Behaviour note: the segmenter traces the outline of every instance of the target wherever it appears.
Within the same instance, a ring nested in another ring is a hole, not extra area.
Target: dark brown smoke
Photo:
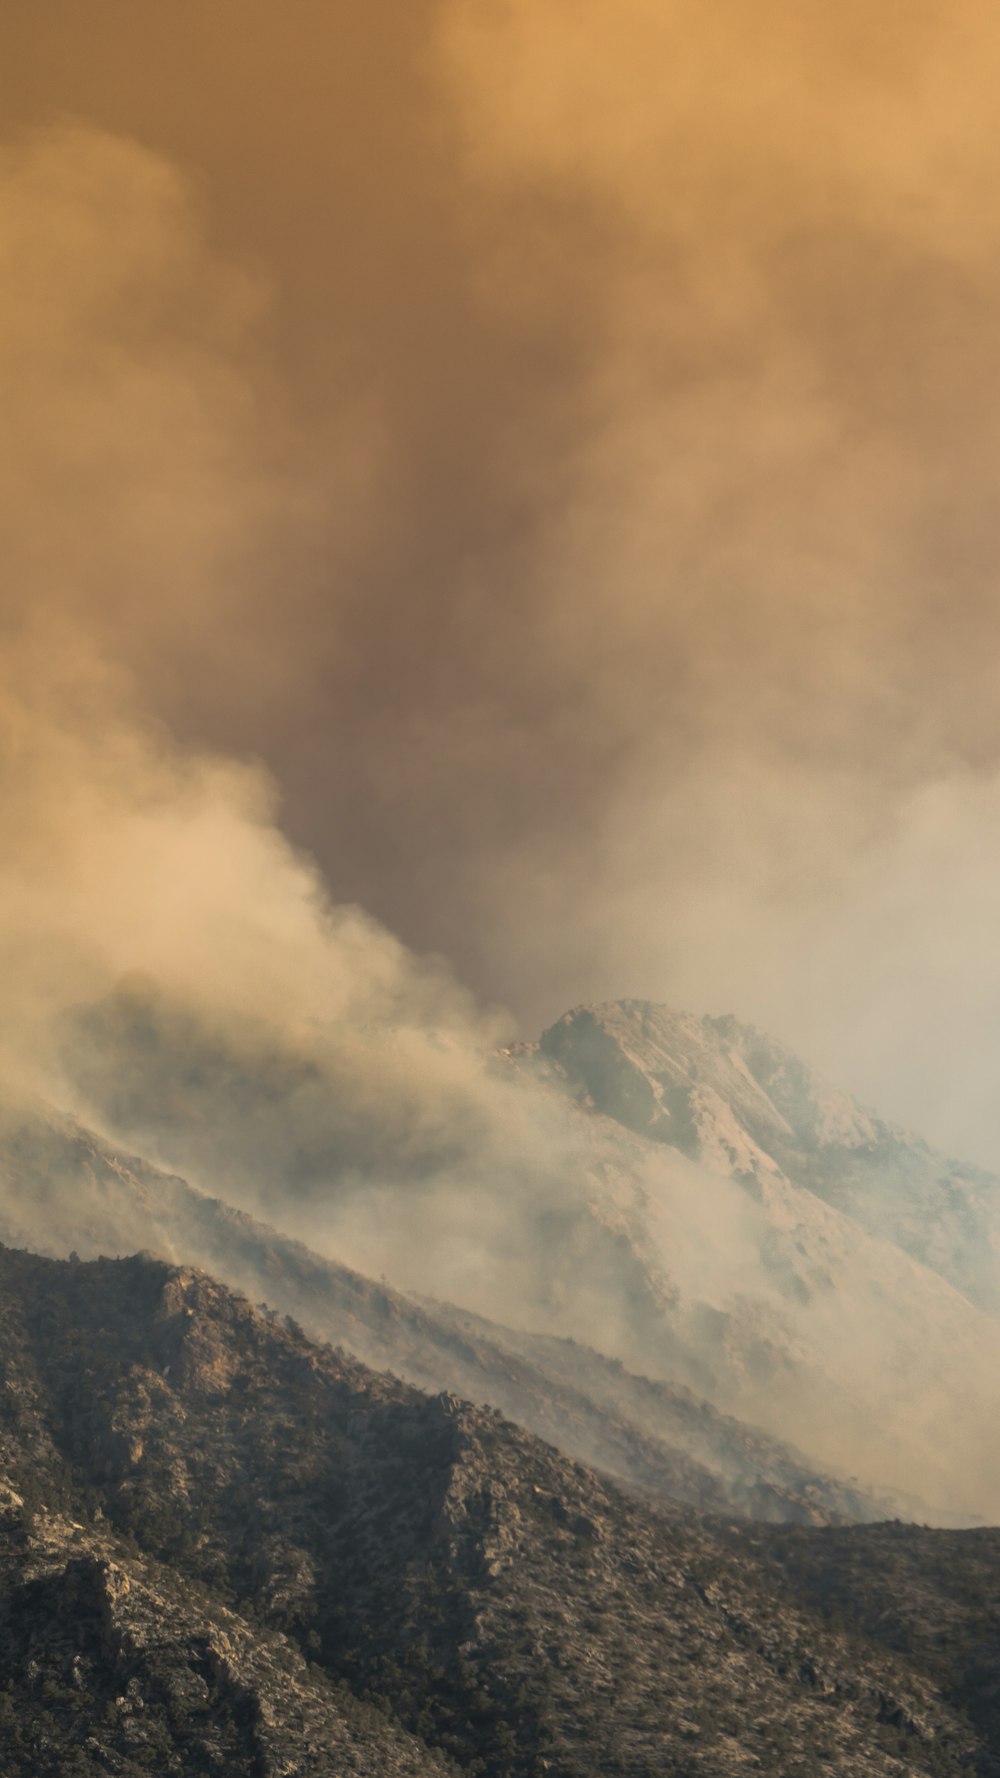
[[[993,906],[999,729],[995,694],[1000,250],[995,215],[999,26],[985,5],[843,6],[505,1],[485,8],[217,1],[165,7],[10,0],[0,30],[11,120],[4,160],[5,446],[6,631],[18,661],[62,662],[95,735],[121,697],[194,747],[261,756],[281,782],[286,829],[316,854],[338,902],[359,902],[419,951],[443,951],[480,995],[510,1004],[528,1025],[581,998],[629,991],[741,1012],[805,1045],[829,1068],[951,1143],[997,1154]]]

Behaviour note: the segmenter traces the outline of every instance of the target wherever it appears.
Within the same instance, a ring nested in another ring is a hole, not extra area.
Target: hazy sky
[[[0,16],[2,100],[3,443],[5,733],[73,711],[74,748],[40,743],[31,756],[56,771],[47,810],[79,801],[81,734],[105,747],[110,708],[171,744],[262,760],[280,784],[284,831],[317,856],[336,902],[357,902],[417,952],[440,951],[481,1000],[503,1002],[528,1030],[582,999],[630,993],[743,1016],[770,1027],[878,1103],[960,1149],[1000,1160],[1000,603],[995,582],[1000,530],[1000,19],[984,1],[670,0],[372,0],[360,7],[323,0],[7,0]]]

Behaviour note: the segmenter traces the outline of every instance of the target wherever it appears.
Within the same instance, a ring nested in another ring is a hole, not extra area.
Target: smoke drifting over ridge
[[[222,3],[156,18],[107,0],[81,18],[57,5],[44,34],[17,0],[0,28],[22,88],[13,115],[29,127],[70,112],[81,125],[14,143],[5,160],[18,440],[4,466],[14,513],[10,616],[31,612],[37,658],[110,657],[137,707],[196,747],[263,754],[281,782],[288,829],[317,853],[337,900],[362,903],[419,950],[443,950],[484,997],[510,1002],[528,1027],[575,999],[630,991],[739,1012],[770,1025],[880,1103],[961,1149],[997,1157],[994,920],[998,734],[990,681],[996,637],[997,145],[992,106],[1000,32],[983,8],[786,7],[701,13],[686,5],[427,7],[341,18],[304,0],[284,11]]]
[[[908,729],[913,700],[880,680],[912,609],[902,593],[873,616],[859,594],[841,613],[801,487],[782,488],[809,437],[780,364],[718,371],[708,316],[701,364],[660,367],[656,233],[538,150],[539,188],[526,193],[502,141],[458,168],[450,239],[464,249],[467,387],[449,387],[426,433],[416,415],[447,362],[445,327],[411,387],[402,376],[413,335],[375,377],[374,358],[324,366],[329,385],[307,402],[278,339],[279,277],[218,249],[209,199],[189,173],[136,140],[77,122],[23,137],[4,153],[4,409],[18,424],[1,462],[7,581],[0,697],[0,960],[5,988],[2,1081],[53,1098],[111,1133],[357,1263],[518,1318],[549,1304],[567,1326],[629,1356],[654,1311],[627,1270],[598,1272],[626,1248],[630,1206],[583,1251],[589,1155],[564,1106],[515,1082],[490,1056],[508,1024],[480,1007],[498,987],[521,1011],[618,989],[728,1004],[836,1050],[871,1011],[871,1077],[929,1082],[928,1105],[969,1087],[969,1049],[990,1065],[994,781],[989,736],[958,746],[955,699]],[[671,1156],[650,1164],[670,1257],[694,1294],[756,1288],[768,1229],[735,1185],[713,1188]],[[992,1405],[994,1365],[963,1350],[962,1421],[929,1472],[937,1492],[996,1473],[991,1439],[965,1444],[971,1403]],[[829,532],[889,545],[866,463],[839,482],[842,423],[835,415],[821,461],[831,469]],[[747,558],[729,501],[763,449],[741,510],[770,524]],[[873,1445],[847,1404],[831,1435],[860,1467]],[[820,577],[807,628],[789,589],[800,556]],[[313,840],[324,873],[286,838],[271,764],[287,794],[292,833]],[[965,1041],[942,1060],[941,1007],[961,1010]],[[828,1324],[807,1307],[792,1327],[824,1345]],[[918,1004],[934,1042],[899,1038]],[[862,1289],[850,1326],[868,1339],[873,1325]],[[556,350],[557,319],[585,292],[573,326]],[[509,255],[535,241],[520,287]],[[874,771],[875,753],[906,732],[890,763]],[[925,1410],[958,1396],[949,1373]],[[895,1454],[896,1479],[913,1465],[913,1441]],[[495,236],[471,211],[497,203]],[[786,1317],[778,1287],[765,1287],[765,1307]],[[476,92],[473,67],[445,91]],[[848,1382],[865,1365],[845,1349]]]
[[[4,984],[0,1079],[3,1101],[41,1096],[238,1203],[373,1267],[408,1264],[411,1281],[498,1302],[520,1286],[530,1297],[545,1259],[531,1244],[532,1219],[563,1199],[572,1158],[563,1111],[509,1079],[492,1054],[511,1022],[476,1005],[443,960],[417,956],[355,904],[334,904],[317,868],[279,829],[276,787],[265,766],[176,739],[160,713],[174,698],[269,701],[284,691],[277,570],[291,574],[304,537],[336,533],[338,512],[281,424],[281,399],[258,362],[259,288],[221,262],[208,244],[196,201],[171,168],[136,145],[74,126],[47,133],[9,151],[0,171],[11,326],[0,373],[22,436],[4,460],[4,541],[11,565],[0,676],[0,971]]]

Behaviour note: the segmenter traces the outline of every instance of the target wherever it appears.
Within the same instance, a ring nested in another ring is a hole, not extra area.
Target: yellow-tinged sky
[[[1000,698],[1000,123],[1000,17],[985,3],[674,0],[369,0],[170,0],[7,0],[0,14],[3,345],[4,703],[8,769],[29,732],[56,811],[106,771],[109,719],[266,762],[282,786],[285,829],[317,854],[337,901],[356,900],[418,950],[439,949],[480,995],[506,1002],[529,1025],[582,998],[631,992],[755,1018],[953,1145],[1000,1157]],[[52,745],[48,727],[70,710],[74,746]],[[65,859],[53,828],[39,856]]]

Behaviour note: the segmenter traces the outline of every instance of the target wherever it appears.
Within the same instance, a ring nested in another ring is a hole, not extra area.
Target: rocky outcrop
[[[0,1740],[5,1778],[68,1778],[75,1773],[155,1774],[159,1778],[215,1773],[243,1778],[330,1778],[346,1772],[389,1778],[445,1778],[447,1763],[390,1721],[312,1669],[286,1635],[249,1623],[184,1575],[121,1545],[108,1530],[39,1511],[29,1532],[0,1535],[0,1646],[4,1659],[0,1689]]]
[[[574,1008],[544,1032],[537,1046],[520,1046],[525,1058],[536,1057],[572,1094],[628,1129],[674,1148],[759,1190],[779,1176],[846,1213],[872,1234],[888,1240],[937,1273],[981,1308],[1000,1314],[1000,1184],[994,1176],[941,1154],[916,1135],[890,1123],[822,1079],[783,1044],[730,1016],[696,1017],[651,1002],[628,1000]]]

